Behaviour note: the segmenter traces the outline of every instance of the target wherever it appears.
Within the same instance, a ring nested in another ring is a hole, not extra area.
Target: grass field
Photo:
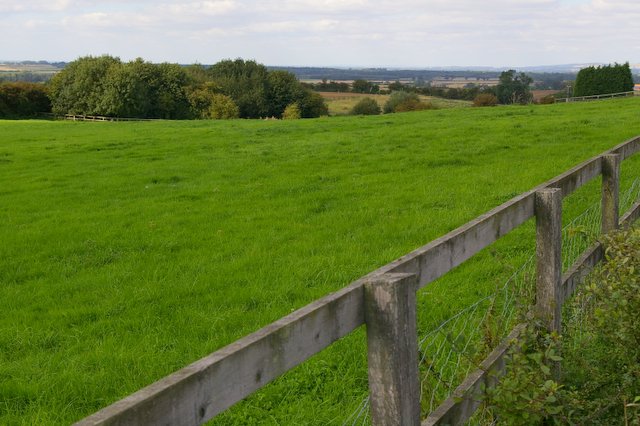
[[[13,78],[24,73],[39,74],[49,77],[53,76],[61,70],[61,69],[49,64],[13,64],[15,63],[6,64],[0,63],[0,81],[4,78]]]
[[[449,231],[506,200],[631,137],[640,134],[640,98],[526,107],[448,109],[369,117],[340,117],[292,121],[201,121],[130,123],[95,123],[0,120],[0,424],[68,424],[257,329]],[[366,355],[362,331],[347,337],[220,417],[215,424],[342,424],[366,393]],[[428,288],[421,295],[420,307],[430,317],[444,317],[487,291],[532,249],[532,222]],[[567,203],[567,218],[597,198],[597,187],[595,192]],[[640,173],[640,162],[637,158],[623,163],[623,186]]]
[[[333,116],[338,115],[348,115],[357,102],[364,97],[368,97],[374,99],[382,108],[391,95],[372,94],[372,95],[356,93],[326,92],[320,92],[327,104],[329,110],[329,114]],[[458,108],[471,106],[472,102],[459,100],[452,100],[429,96],[420,96],[422,101],[429,102],[439,109],[446,108]]]

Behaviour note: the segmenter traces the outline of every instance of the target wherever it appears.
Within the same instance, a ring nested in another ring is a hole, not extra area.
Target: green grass
[[[0,424],[63,424],[73,422],[324,295],[451,230],[495,206],[582,161],[640,133],[640,98],[562,105],[442,110],[369,117],[341,117],[294,121],[220,121],[128,123],[88,123],[0,120]],[[223,415],[218,424],[340,424],[357,406],[366,390],[366,357],[363,333],[358,331]],[[423,291],[420,304],[431,319],[443,318],[485,292],[531,249],[531,226],[526,226]],[[640,172],[640,163],[636,158],[623,166],[625,181]],[[572,214],[589,201],[577,196]]]

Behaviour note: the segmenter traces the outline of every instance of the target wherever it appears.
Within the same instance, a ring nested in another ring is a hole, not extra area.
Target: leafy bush
[[[288,120],[293,119],[300,119],[301,117],[301,111],[299,106],[296,102],[292,104],[288,105],[285,109],[282,115],[282,119]]]
[[[436,109],[430,102],[425,102],[418,100],[413,99],[409,99],[403,102],[402,102],[395,107],[395,112],[402,112],[417,111],[421,110]]]
[[[640,393],[640,327],[637,322],[640,317],[640,228],[612,233],[602,239],[605,249],[605,262],[590,278],[577,294],[572,306],[575,310],[579,309],[581,314],[567,326],[570,337],[566,343],[566,372],[568,384],[580,390],[583,400],[590,402],[589,412],[599,413],[583,423],[622,424],[624,416],[635,415],[633,424],[640,425],[640,412],[636,406],[628,406],[625,413],[625,405],[631,404]]]
[[[238,118],[240,113],[239,107],[235,103],[230,97],[222,94],[213,94],[211,97],[210,106],[208,110],[208,118],[215,119],[231,119]]]
[[[47,89],[45,85],[37,83],[31,83],[18,82],[14,83],[0,83],[0,118],[22,118],[35,116],[39,113],[47,112],[51,112],[51,105],[47,93]]]
[[[322,96],[318,93],[308,89],[302,91],[300,97],[296,101],[300,110],[301,118],[312,118],[329,115],[327,104]]]
[[[540,323],[529,317],[527,321],[527,326],[518,339],[511,347],[506,357],[507,368],[506,373],[500,380],[499,386],[487,389],[487,395],[485,403],[493,415],[500,420],[500,424],[511,425],[528,425],[545,424],[551,419],[567,418],[568,407],[573,395],[569,394],[554,378],[553,365],[563,359],[559,356],[560,348],[560,340],[558,335],[546,333],[542,328]]]
[[[496,96],[490,93],[483,93],[478,95],[477,95],[473,101],[473,106],[476,107],[492,106],[496,106],[498,102],[498,100]]]
[[[385,104],[383,109],[384,113],[403,112],[430,109],[434,108],[431,103],[426,103],[421,101],[417,94],[403,91],[399,91],[397,92],[393,92]]]
[[[555,103],[555,96],[551,95],[548,95],[543,97],[537,102],[540,104],[551,104]]]
[[[555,334],[548,334],[529,317],[527,329],[509,352],[507,358],[507,371],[496,388],[487,390],[486,404],[501,424],[518,425],[567,424],[609,425],[614,424],[640,425],[640,328],[637,323],[640,316],[640,228],[604,236],[605,263],[591,275],[572,300],[563,307],[569,315],[565,325],[566,332],[562,340]],[[553,373],[554,363],[562,361],[563,384],[557,383]]]
[[[375,100],[371,98],[366,97],[359,100],[353,107],[350,112],[351,115],[378,115],[381,113],[381,109],[379,105]]]

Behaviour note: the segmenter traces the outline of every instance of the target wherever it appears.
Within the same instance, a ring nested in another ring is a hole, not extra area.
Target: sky
[[[211,64],[223,59],[253,59],[266,65],[419,68],[445,66],[507,66],[516,67],[578,63],[640,62],[640,0],[289,0],[219,0],[197,1],[141,0],[0,0],[0,60],[31,60],[70,61],[81,56],[109,54],[128,61],[140,57],[148,61]]]

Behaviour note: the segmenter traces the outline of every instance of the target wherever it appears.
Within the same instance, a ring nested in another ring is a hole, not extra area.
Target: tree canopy
[[[514,103],[525,104],[531,102],[532,96],[530,89],[530,86],[533,82],[533,78],[522,72],[518,73],[514,70],[509,70],[501,73],[499,80],[499,84],[496,87],[496,96],[501,104],[516,104]]]
[[[355,79],[352,84],[352,92],[359,93],[364,93],[373,94],[379,92],[379,86],[369,81],[362,79]]]
[[[46,86],[40,83],[17,82],[13,83],[0,83],[0,118],[18,118],[33,117],[41,113],[51,112],[51,107]]]
[[[580,70],[576,78],[573,95],[576,96],[584,96],[625,92],[633,90],[634,82],[628,61],[626,64],[617,64],[597,67],[591,66]]]
[[[96,115],[121,117],[180,119],[189,118],[255,118],[273,116],[280,118],[288,105],[297,104],[302,117],[315,117],[329,113],[322,97],[303,86],[292,73],[285,71],[268,71],[265,66],[254,61],[237,60],[224,60],[210,67],[195,64],[187,66],[167,63],[153,64],[140,59],[125,63],[118,58],[105,55],[98,57],[86,56],[74,61],[52,79],[50,94],[54,113]]]

